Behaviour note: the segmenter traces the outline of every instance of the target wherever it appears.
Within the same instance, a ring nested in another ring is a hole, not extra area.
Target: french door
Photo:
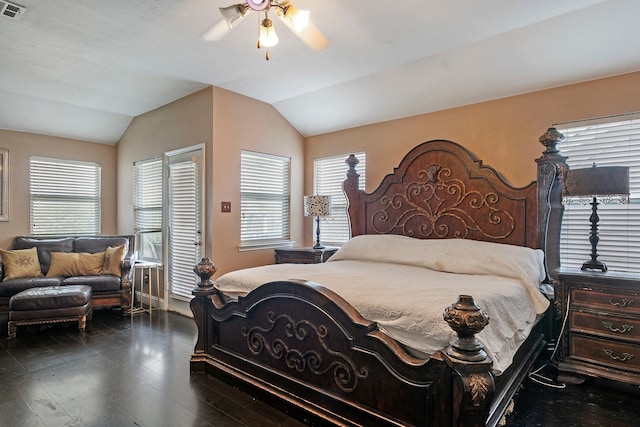
[[[198,278],[192,270],[203,255],[202,234],[203,228],[202,202],[203,194],[202,148],[191,148],[167,153],[168,175],[168,199],[167,226],[168,254],[167,273],[168,309],[173,311],[190,313],[187,302],[192,298],[191,292],[196,286]]]

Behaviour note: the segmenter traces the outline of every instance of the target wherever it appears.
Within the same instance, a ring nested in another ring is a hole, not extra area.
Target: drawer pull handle
[[[602,323],[606,329],[607,329],[612,332],[616,332],[622,334],[629,332],[633,329],[633,326],[629,325],[623,324],[621,328],[614,327],[611,322],[609,322],[603,321]]]
[[[604,349],[602,351],[612,359],[620,361],[625,362],[633,358],[634,356],[633,354],[625,353],[621,356],[614,355],[612,350]]]
[[[633,300],[631,299],[625,299],[627,298],[622,299],[622,302],[618,302],[614,301],[613,300],[613,299],[609,297],[603,299],[610,304],[610,305],[622,307],[630,306],[633,302]]]

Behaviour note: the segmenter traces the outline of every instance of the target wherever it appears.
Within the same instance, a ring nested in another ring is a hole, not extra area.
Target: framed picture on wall
[[[0,221],[9,221],[9,163],[8,158],[9,154],[8,149],[0,148]]]

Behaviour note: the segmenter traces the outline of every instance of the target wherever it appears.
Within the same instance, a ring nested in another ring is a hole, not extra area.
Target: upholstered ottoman
[[[9,311],[8,334],[10,339],[15,338],[17,325],[36,325],[77,321],[79,330],[84,332],[86,325],[86,321],[91,319],[92,313],[91,296],[92,288],[85,285],[71,285],[67,286],[38,287],[25,290],[11,297],[9,304]]]

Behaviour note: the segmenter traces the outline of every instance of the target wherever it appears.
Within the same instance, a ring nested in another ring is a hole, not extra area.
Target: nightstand
[[[333,248],[329,247],[322,249],[314,249],[310,247],[304,248],[285,248],[275,249],[275,260],[276,264],[286,263],[307,264],[320,263],[324,262],[338,250],[338,248]]]
[[[585,375],[613,380],[640,386],[640,276],[610,271],[606,273],[561,269],[558,276],[560,281],[559,297],[561,302],[563,320],[566,316],[566,324],[560,338],[560,347],[556,355],[556,363],[560,372],[560,378],[564,380],[562,375]]]

